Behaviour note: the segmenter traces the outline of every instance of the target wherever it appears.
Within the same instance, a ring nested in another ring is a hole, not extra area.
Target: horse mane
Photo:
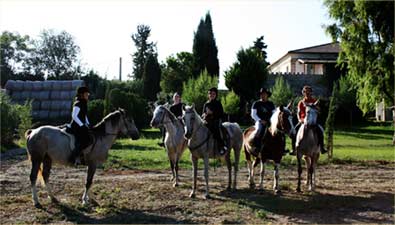
[[[99,136],[104,136],[106,135],[105,126],[106,122],[109,121],[110,121],[112,126],[115,126],[119,121],[121,117],[121,112],[118,110],[117,110],[113,112],[104,117],[103,119],[92,128],[92,131]]]
[[[270,129],[270,131],[273,136],[277,133],[278,129],[277,128],[279,120],[278,119],[279,115],[281,111],[280,112],[280,107],[277,107],[272,115],[270,119],[271,124]],[[283,111],[285,111],[289,113],[290,115],[291,113],[291,112],[287,107],[283,107]]]
[[[176,120],[177,122],[177,119],[175,115],[171,112],[169,108],[168,108],[163,105],[159,106],[165,109],[164,110],[168,112],[169,113],[171,122],[174,123]]]
[[[306,124],[313,125],[317,123],[318,110],[317,109],[314,105],[306,104],[306,114],[305,121],[306,119]],[[312,117],[308,117],[307,112],[307,108],[309,108],[309,110],[310,113],[314,113],[315,115],[316,116],[312,118],[314,119],[309,119],[313,121],[307,121],[309,120],[307,119]],[[310,112],[311,111],[312,109],[312,112]]]
[[[199,114],[197,113],[194,107],[190,106],[186,106],[185,108],[186,110],[185,111],[193,110],[193,113],[196,115],[196,119],[199,120],[200,123],[203,123],[203,121]]]

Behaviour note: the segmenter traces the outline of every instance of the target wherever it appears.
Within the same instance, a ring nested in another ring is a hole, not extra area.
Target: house
[[[336,61],[340,51],[340,47],[338,42],[333,43],[329,43],[300,49],[292,50],[287,53],[282,57],[273,63],[268,67],[269,72],[273,73],[302,74],[309,74],[322,75],[328,72],[335,70]]]

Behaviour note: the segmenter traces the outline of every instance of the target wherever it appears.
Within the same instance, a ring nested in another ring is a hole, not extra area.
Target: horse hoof
[[[188,196],[191,198],[195,198],[195,196],[196,198],[195,193],[192,193]]]
[[[35,203],[34,206],[35,208],[39,209],[43,209],[42,205],[39,203]]]
[[[207,199],[211,199],[211,196],[209,194],[205,194],[204,199],[209,200]]]
[[[301,189],[299,187],[298,189],[297,187],[296,192],[301,193]]]
[[[282,193],[281,190],[275,190],[274,193],[277,194],[281,194]]]
[[[250,189],[255,189],[255,184],[251,184],[249,185]]]
[[[178,187],[179,186],[178,183],[174,183],[173,186],[174,187]]]
[[[51,202],[55,204],[58,204],[59,203],[58,199],[54,198],[56,197],[51,197]]]

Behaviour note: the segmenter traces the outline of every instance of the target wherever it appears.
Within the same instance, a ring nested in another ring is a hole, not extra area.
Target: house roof
[[[332,43],[328,43],[314,46],[298,49],[289,51],[283,56],[270,65],[269,64],[269,68],[273,66],[279,62],[283,59],[288,55],[294,53],[298,53],[298,54],[302,53],[315,54],[338,54],[340,51],[340,47],[339,42],[336,42]]]

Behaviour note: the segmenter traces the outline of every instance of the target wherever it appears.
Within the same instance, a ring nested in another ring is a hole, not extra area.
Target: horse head
[[[304,103],[304,104],[306,108],[306,115],[304,119],[304,124],[309,125],[315,125],[317,123],[318,111],[318,106],[319,100],[317,100],[317,101],[311,104],[307,103]]]
[[[200,119],[197,113],[196,112],[194,104],[191,106],[187,106],[183,107],[183,114],[182,118],[184,122],[185,128],[185,132],[184,134],[185,138],[190,139],[192,136],[196,122],[199,118]]]
[[[153,115],[152,119],[150,123],[151,127],[157,128],[163,124],[163,121],[165,116],[166,110],[164,106],[162,105],[158,105],[155,109],[153,113]]]
[[[132,118],[129,119],[128,120],[126,111],[123,109],[120,108],[116,111],[118,111],[120,115],[119,124],[119,128],[122,134],[127,135],[133,139],[131,140],[135,140],[139,139],[139,133],[134,121]]]
[[[288,108],[288,107],[291,103],[286,107],[282,105],[278,107],[277,108],[271,119],[271,130],[274,135],[277,131],[282,131],[280,132],[286,133],[290,136],[294,135],[295,131],[294,126],[292,120],[292,113]]]

